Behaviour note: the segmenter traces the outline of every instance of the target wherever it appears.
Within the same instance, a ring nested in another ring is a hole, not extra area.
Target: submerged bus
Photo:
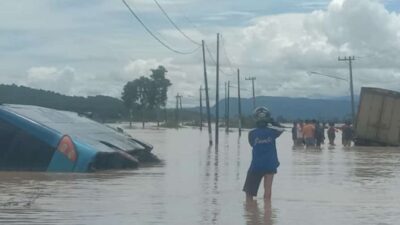
[[[151,153],[152,146],[90,119],[73,112],[56,110],[37,106],[0,104],[0,170],[11,171],[38,171],[61,172],[87,172],[110,169],[129,169],[136,168],[142,163],[160,161],[157,157]]]

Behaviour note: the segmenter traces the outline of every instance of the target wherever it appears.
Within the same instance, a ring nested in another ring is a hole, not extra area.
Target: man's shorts
[[[315,144],[315,140],[316,142],[315,138],[305,138],[305,142],[306,146],[314,146]]]
[[[247,174],[246,180],[244,185],[243,190],[245,192],[249,195],[253,196],[257,196],[257,191],[258,193],[259,186],[263,177],[268,174],[276,174],[277,172],[277,170],[273,170],[275,171],[261,172],[250,172],[250,170]]]

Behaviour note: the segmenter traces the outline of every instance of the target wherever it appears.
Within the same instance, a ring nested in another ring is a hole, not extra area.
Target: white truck
[[[355,145],[377,146],[375,145],[384,146],[400,146],[400,92],[377,88],[363,87],[361,93],[358,114],[355,123]]]

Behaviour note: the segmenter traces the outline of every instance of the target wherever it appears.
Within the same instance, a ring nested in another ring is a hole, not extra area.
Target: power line
[[[196,26],[184,13],[183,16],[188,23],[191,24],[191,25],[194,29],[200,33],[202,33],[202,31],[200,31],[198,26]],[[216,65],[216,59],[215,61],[214,57],[208,47],[208,45],[205,45],[208,55],[209,55],[212,62],[213,63]],[[234,69],[232,69],[233,67],[231,62],[227,56],[225,48],[224,50],[225,54],[229,62],[228,63],[230,64],[232,71],[234,71],[233,74],[236,74],[236,70]],[[232,76],[232,74],[229,74],[220,68],[219,71],[223,74],[227,76]],[[222,34],[221,37],[222,39]]]
[[[234,72],[232,73],[236,73],[236,70],[235,70],[229,57],[228,56],[226,49],[226,43],[224,38],[222,35],[222,45],[224,54],[230,67],[230,69]]]
[[[186,15],[186,14],[183,13],[183,17],[187,22],[188,23],[192,26],[192,28],[196,30],[197,32],[202,33],[199,29],[199,27],[192,22]]]
[[[180,51],[173,48],[167,44],[165,43],[154,34],[144,23],[140,18],[132,9],[126,2],[127,1],[123,0],[122,1],[128,9],[130,12],[138,21],[145,29],[148,33],[162,45],[171,51],[176,53],[185,55],[192,54],[195,52],[200,49],[200,47],[188,52]]]
[[[159,1],[155,0],[154,1],[158,7],[162,12],[168,20],[178,31],[179,32],[186,38],[193,43],[199,46],[201,46],[201,44],[200,43],[195,41],[183,32],[175,23],[169,16],[165,10],[163,8],[158,2]]]
[[[314,71],[308,71],[306,72],[310,75],[317,75],[333,78],[339,80],[345,81],[348,82],[348,80],[344,78],[337,76],[333,75],[329,75]]]
[[[207,43],[205,46],[209,56],[210,56],[211,61],[216,65],[217,64],[209,48],[208,47]],[[229,76],[231,75],[227,73],[223,70],[221,69],[223,68],[219,68],[219,71],[223,74],[227,76]]]
[[[215,65],[216,63],[216,62],[207,44],[205,46],[209,56],[210,56],[210,58]]]

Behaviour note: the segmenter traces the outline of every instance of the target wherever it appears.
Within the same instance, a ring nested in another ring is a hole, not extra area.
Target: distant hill
[[[57,109],[85,113],[89,112],[93,113],[95,119],[102,121],[112,120],[126,118],[126,110],[122,101],[116,98],[102,95],[85,97],[73,96],[68,96],[50,91],[40,90],[22,86],[12,85],[4,85],[0,84],[0,103],[17,104],[24,104],[35,105]],[[350,102],[347,97],[341,97],[330,99],[288,98],[290,97],[276,97],[260,96],[255,99],[258,106],[265,106],[269,108],[274,118],[280,117],[291,120],[298,119],[314,119],[325,120],[349,118],[350,114]],[[193,108],[186,108],[182,115],[182,119],[189,120],[198,119],[199,107]],[[243,116],[251,115],[252,109],[252,98],[241,99],[242,109]],[[230,117],[237,117],[238,111],[237,106],[238,98],[230,98]],[[220,117],[224,117],[225,105],[225,101],[223,98],[220,102]],[[174,118],[174,107],[168,110],[169,118]],[[211,109],[212,114],[215,115],[215,105]]]
[[[102,96],[100,95],[96,96],[82,97],[61,95],[61,94],[50,91],[40,90],[22,86],[12,85],[4,85],[0,84],[0,103],[17,104],[23,104],[34,105],[51,108],[62,110],[72,111],[80,113],[93,113],[94,120],[95,119],[103,121],[111,119],[118,119],[125,114],[125,108],[122,101],[118,99],[106,96]]]
[[[300,98],[278,97],[260,96],[256,98],[256,106],[265,106],[269,108],[274,118],[281,117],[291,120],[300,119],[309,119],[328,120],[349,118],[351,114],[350,100],[345,100],[345,98],[335,99],[318,99]],[[242,114],[247,116],[252,113],[253,105],[252,99],[241,99],[242,110]],[[230,98],[230,117],[237,117],[238,113],[238,98]],[[224,99],[220,101],[220,116],[224,116],[225,108],[225,101]],[[215,113],[215,106],[213,106],[211,111]]]

